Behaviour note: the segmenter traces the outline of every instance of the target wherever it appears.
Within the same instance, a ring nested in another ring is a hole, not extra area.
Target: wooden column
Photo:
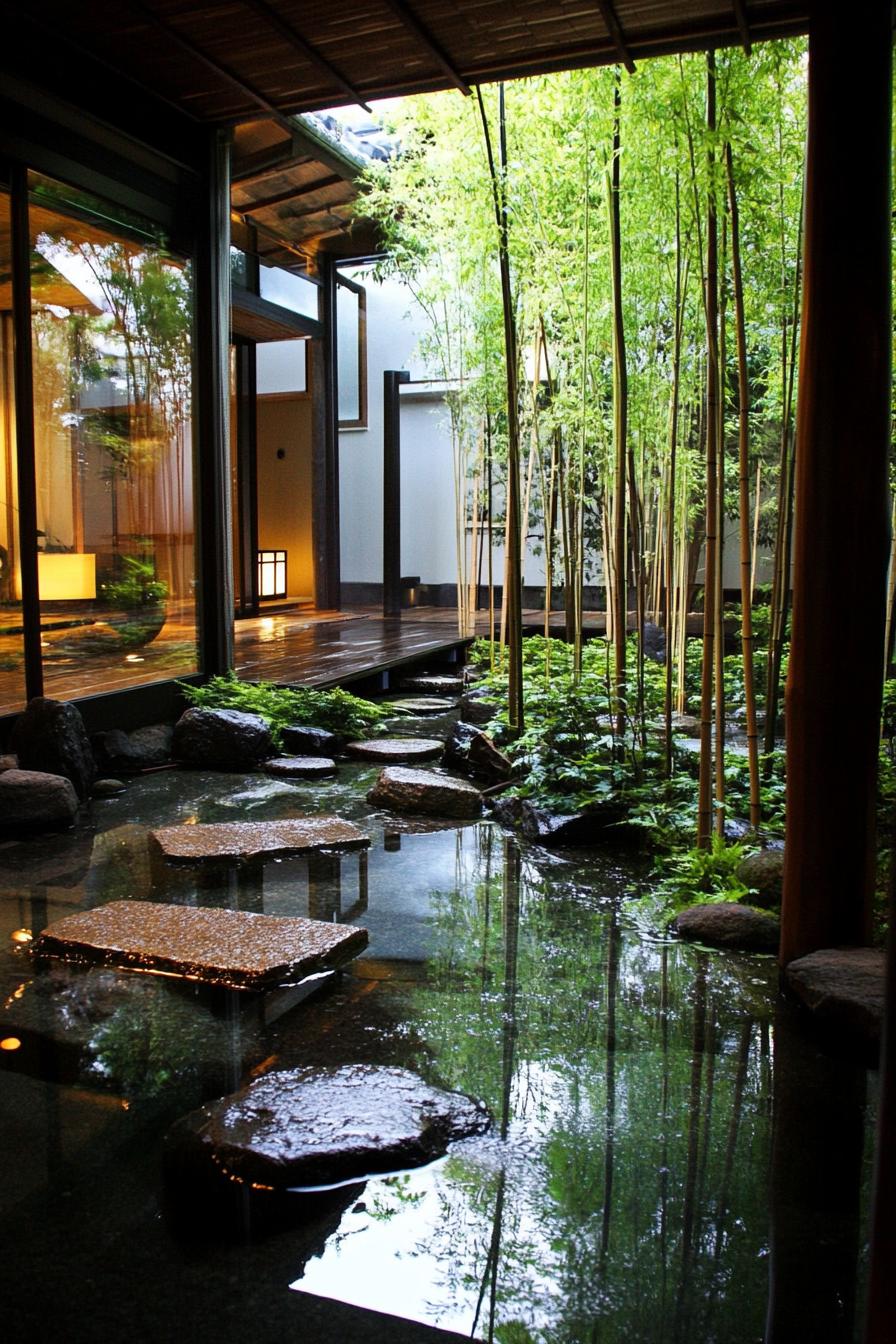
[[[385,370],[384,375],[384,445],[383,468],[383,615],[401,615],[401,557],[400,534],[401,491],[400,472],[400,384],[410,381],[408,371]]]
[[[887,462],[890,427],[890,223],[891,5],[875,0],[856,11],[835,4],[812,5],[809,51],[809,105],[804,278],[797,420],[793,628],[786,702],[788,803],[781,951],[782,963],[821,947],[865,942],[875,863],[874,818],[888,559]]]
[[[211,131],[208,138],[205,171],[202,180],[195,263],[195,422],[197,446],[199,537],[198,561],[201,670],[207,675],[224,674],[233,664],[233,614],[234,610],[230,473],[229,468],[229,358],[230,230],[229,146],[225,132]]]

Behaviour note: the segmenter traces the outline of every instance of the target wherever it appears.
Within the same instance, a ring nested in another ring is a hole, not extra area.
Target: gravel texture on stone
[[[71,781],[79,798],[85,800],[96,775],[96,767],[89,740],[80,712],[75,705],[46,697],[36,697],[29,701],[24,712],[15,720],[9,746],[17,756],[21,769],[65,777]]]
[[[780,922],[770,914],[731,902],[696,904],[680,914],[671,922],[670,927],[681,938],[724,949],[761,952],[777,952],[780,939]]]
[[[166,1167],[181,1179],[202,1178],[215,1169],[223,1176],[252,1186],[279,1189],[337,1184],[380,1172],[419,1166],[445,1154],[452,1141],[485,1132],[491,1123],[483,1105],[461,1094],[436,1090],[405,1069],[360,1065],[329,1068],[307,1068],[267,1074],[240,1091],[188,1114],[172,1127],[165,1140]]]
[[[785,971],[786,982],[796,995],[818,1018],[845,1026],[860,1033],[870,1040],[879,1041],[885,1005],[886,957],[883,949],[862,947],[846,947],[820,950],[790,962]]]
[[[406,813],[416,813],[461,819],[477,818],[482,812],[482,794],[468,782],[430,771],[399,767],[386,767],[366,797],[371,804]]]
[[[402,763],[423,762],[436,759],[442,755],[443,747],[441,740],[421,738],[402,738],[384,738],[349,742],[346,747],[346,753],[356,759],[384,763]]]
[[[279,917],[227,909],[183,907],[144,901],[119,901],[62,918],[47,927],[33,945],[33,954],[73,961],[85,961],[127,969],[162,972],[209,984],[247,990],[261,990],[296,981],[313,972],[333,968],[358,955],[369,941],[366,929],[308,919]]]
[[[414,676],[409,676],[401,680],[401,689],[405,691],[426,694],[458,697],[462,693],[464,684],[462,677],[458,675],[436,674],[421,674]]]
[[[264,769],[267,774],[275,777],[287,779],[317,779],[331,777],[337,773],[335,760],[322,756],[284,756],[271,759],[265,762]]]
[[[10,769],[0,773],[0,832],[34,831],[71,826],[77,816],[79,804],[74,786],[68,778],[61,775],[26,769]]]
[[[428,696],[408,697],[387,701],[385,707],[390,711],[396,711],[410,715],[419,716],[440,715],[449,712],[454,706],[456,701],[444,698]]]
[[[193,707],[185,712],[175,726],[172,749],[175,756],[187,765],[202,768],[233,770],[253,769],[273,754],[272,740],[266,722],[258,715],[230,709],[205,709]]]
[[[351,822],[338,817],[323,815],[290,820],[196,824],[183,824],[151,831],[151,840],[157,844],[167,859],[190,861],[233,859],[303,853],[322,849],[351,850],[364,848],[370,845],[369,837]]]

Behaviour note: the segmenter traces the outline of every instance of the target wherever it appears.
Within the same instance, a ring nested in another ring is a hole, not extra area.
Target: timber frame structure
[[[338,600],[338,537],[332,515],[338,480],[332,354],[333,257],[362,254],[369,246],[342,227],[339,175],[320,148],[316,188],[307,176],[263,196],[244,189],[231,198],[233,162],[263,172],[265,154],[297,163],[294,114],[337,104],[452,87],[467,95],[476,83],[604,63],[633,68],[648,57],[809,33],[809,122],[805,260],[797,439],[797,491],[792,652],[787,697],[788,808],[782,962],[819,947],[864,941],[875,851],[873,829],[888,544],[887,465],[890,448],[891,310],[890,204],[892,5],[881,0],[848,7],[825,0],[596,0],[592,3],[491,0],[344,0],[338,7],[290,0],[107,0],[75,6],[54,0],[28,7],[2,0],[5,42],[0,64],[0,178],[10,194],[24,635],[29,693],[40,692],[40,657],[28,289],[27,171],[36,170],[107,198],[158,223],[192,261],[195,291],[194,433],[198,523],[199,667],[204,676],[232,665],[231,500],[227,476],[229,252],[231,233],[302,195],[293,219],[302,236],[266,240],[274,252],[297,247],[323,284],[314,372],[325,392],[320,408],[321,542],[315,562],[325,600]],[[889,1341],[896,1313],[896,998],[891,965],[867,1341]],[[830,744],[847,680],[856,709],[849,730]],[[838,612],[840,663],[831,660],[828,627],[830,610]]]

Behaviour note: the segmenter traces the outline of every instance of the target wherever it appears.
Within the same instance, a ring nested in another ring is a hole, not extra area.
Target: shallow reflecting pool
[[[490,822],[440,828],[372,812],[363,798],[377,771],[349,765],[332,784],[294,784],[253,776],[163,772],[138,780],[120,797],[93,804],[94,830],[0,846],[2,930],[0,1057],[2,1082],[5,1338],[77,1340],[437,1340],[456,1335],[511,1344],[849,1341],[858,1338],[875,1079],[858,1060],[825,1051],[778,993],[775,960],[706,952],[646,935],[627,914],[627,894],[644,875],[640,856],[579,851],[556,854],[521,844]],[[233,1199],[224,1214],[198,1191],[166,1189],[159,1150],[164,1132],[182,1114],[273,1069],[346,1062],[397,1063],[488,1103],[494,1128],[425,1169],[370,1179],[325,1194],[295,1194],[273,1220],[248,1195]],[[137,974],[31,963],[28,939],[57,917],[114,899],[159,900],[362,923],[370,932],[368,953],[305,1002],[247,1000]],[[148,828],[176,822],[285,817],[331,811],[358,821],[372,835],[370,852],[201,869],[169,866],[150,853]]]

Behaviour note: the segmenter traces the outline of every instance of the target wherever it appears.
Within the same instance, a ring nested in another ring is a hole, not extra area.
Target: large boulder
[[[738,866],[737,877],[750,891],[748,898],[749,903],[764,909],[780,909],[783,883],[784,855],[783,849],[763,849],[746,856]]]
[[[259,715],[230,709],[213,709],[191,708],[185,712],[174,727],[173,754],[185,764],[195,767],[238,771],[255,769],[273,753],[271,735],[266,723]]]
[[[61,775],[30,770],[12,769],[0,773],[0,828],[4,833],[66,828],[72,825],[78,813],[78,798],[71,780]]]
[[[611,833],[614,840],[623,841],[633,834],[618,826],[625,816],[625,809],[618,803],[608,802],[570,813],[555,811],[524,798],[506,797],[496,800],[493,811],[496,819],[504,825],[520,830],[526,838],[547,847],[596,845],[601,843]]]
[[[309,725],[294,725],[283,728],[281,734],[281,742],[285,751],[298,756],[320,756],[332,759],[344,750],[346,740],[344,735]]]
[[[374,786],[366,796],[371,804],[404,813],[431,815],[461,819],[478,817],[482,810],[482,797],[480,791],[467,782],[430,771],[399,767],[387,767],[381,773]]]
[[[491,1122],[483,1105],[462,1094],[433,1089],[409,1071],[397,1068],[353,1065],[335,1068],[304,1068],[267,1074],[236,1093],[202,1107],[176,1122],[165,1139],[165,1160],[168,1173],[184,1181],[206,1181],[213,1173],[248,1187],[280,1189],[321,1186],[364,1177],[372,1173],[419,1166],[445,1154],[452,1141],[484,1132]]]
[[[717,948],[755,952],[776,952],[781,938],[779,921],[768,913],[731,902],[696,904],[679,914],[670,924],[670,929],[683,939],[703,943]]]
[[[166,724],[155,724],[128,733],[118,729],[95,733],[90,739],[98,769],[111,775],[132,774],[167,764],[171,758],[173,741],[173,728]]]
[[[504,782],[512,774],[513,764],[495,745],[492,739],[474,724],[458,721],[454,726],[445,744],[443,762],[447,767],[461,769],[490,785]]]
[[[71,781],[77,795],[82,800],[87,798],[96,775],[96,767],[89,740],[80,712],[75,705],[46,697],[36,697],[30,701],[14,724],[10,745],[23,771],[41,772],[66,778]]]
[[[817,951],[790,962],[785,971],[786,982],[801,1001],[821,1020],[847,1028],[873,1042],[879,1042],[885,1003],[886,957],[883,949],[862,947],[842,947]]]

